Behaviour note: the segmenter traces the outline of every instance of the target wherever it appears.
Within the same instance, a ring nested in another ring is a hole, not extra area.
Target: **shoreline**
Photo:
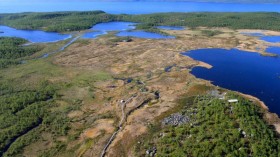
[[[269,111],[269,107],[262,101],[258,98],[254,96],[247,94],[242,93],[238,91],[233,91],[235,92],[239,95],[249,100],[253,101],[260,107],[265,110],[264,115],[263,113],[263,118],[269,125],[273,125],[275,129],[275,130],[278,134],[279,136],[280,134],[280,120],[279,116],[275,113]],[[228,88],[227,90],[229,90]]]
[[[247,94],[242,93],[238,91],[236,91],[237,93],[247,99],[257,102],[259,106],[269,112],[270,112],[269,109],[269,107],[262,101],[258,98],[254,96]]]
[[[263,117],[263,118],[269,125],[273,125],[278,135],[280,135],[280,120],[279,115],[270,111],[269,108],[263,101],[256,97],[252,95],[242,93],[238,91],[235,91],[230,89],[224,88],[225,90],[232,91],[245,98],[246,99],[253,101],[254,103],[264,110]],[[203,67],[209,69],[211,69],[213,66],[207,63],[200,61],[198,61],[196,66],[194,67]],[[206,84],[207,82],[209,83],[213,86],[216,86],[209,80],[203,79],[205,82]],[[194,77],[198,79],[196,76]]]
[[[265,114],[264,112],[263,118],[267,123],[274,126],[275,127],[275,131],[280,135],[280,120],[279,115],[278,115],[275,113],[269,111],[269,107],[262,101],[258,98],[254,96],[246,94],[244,94],[240,92],[237,91],[236,93],[242,96],[247,99],[251,100],[257,103],[257,105],[265,110]]]

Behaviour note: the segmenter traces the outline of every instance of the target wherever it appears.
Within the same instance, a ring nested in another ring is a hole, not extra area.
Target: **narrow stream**
[[[44,58],[48,57],[48,56],[53,54],[56,53],[60,52],[64,50],[78,39],[81,37],[79,36],[78,36],[74,38],[59,49],[55,51],[48,53],[47,53],[42,56],[36,59]]]
[[[32,130],[36,128],[41,124],[42,124],[42,119],[40,118],[34,126],[30,127],[23,131],[18,135],[12,138],[10,142],[5,146],[3,150],[3,154],[2,155],[0,151],[0,156],[3,156],[11,146],[17,139],[26,134]]]

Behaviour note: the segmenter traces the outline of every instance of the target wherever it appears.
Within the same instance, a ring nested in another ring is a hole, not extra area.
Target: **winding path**
[[[100,157],[105,157],[106,152],[108,148],[112,142],[115,138],[118,133],[119,133],[122,128],[122,126],[124,122],[126,115],[124,109],[125,111],[126,104],[130,102],[136,95],[134,95],[132,96],[124,102],[121,103],[122,111],[122,118],[119,123],[118,130],[114,132],[112,136],[111,136],[109,140],[103,149]]]

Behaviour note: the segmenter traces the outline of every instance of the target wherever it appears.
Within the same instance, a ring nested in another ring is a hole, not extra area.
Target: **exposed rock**
[[[188,123],[189,121],[190,123],[190,118],[187,116],[185,116],[179,113],[176,113],[169,116],[170,117],[164,118],[164,120],[162,122],[163,125],[171,125],[176,126]]]
[[[150,148],[147,150],[146,151],[147,156],[154,157],[157,151],[156,147],[151,147],[153,148]]]

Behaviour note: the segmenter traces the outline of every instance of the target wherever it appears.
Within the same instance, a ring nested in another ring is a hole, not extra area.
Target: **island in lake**
[[[227,12],[215,13],[163,13],[138,15],[124,14],[110,14],[103,11],[77,11],[71,12],[28,13],[0,14],[0,25],[7,30],[0,38],[0,156],[83,156],[87,157],[98,156],[104,157],[139,156],[279,156],[280,148],[280,121],[278,117],[280,113],[278,92],[280,71],[279,52],[280,42],[278,42],[280,19],[280,13],[259,12],[255,13],[231,13]],[[263,37],[273,37],[268,39]]]

